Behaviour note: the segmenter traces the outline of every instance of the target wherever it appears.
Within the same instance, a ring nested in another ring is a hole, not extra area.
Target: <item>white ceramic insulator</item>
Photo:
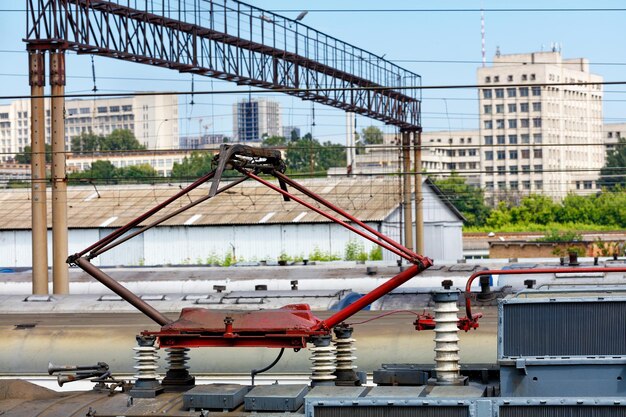
[[[356,351],[353,345],[356,339],[350,338],[338,338],[334,340],[336,351],[336,364],[337,362],[336,370],[348,370],[357,369],[353,362],[357,357],[353,356],[352,352]]]
[[[187,353],[190,349],[188,348],[169,348],[165,349],[167,353],[168,370],[179,370],[190,369],[186,364],[189,360]]]
[[[156,379],[160,376],[155,372],[158,368],[158,362],[159,357],[156,353],[157,349],[153,346],[141,346],[133,348],[137,354],[134,357],[136,364],[134,367],[138,372],[134,375],[137,380]]]
[[[313,363],[311,368],[312,374],[309,378],[313,381],[327,381],[336,379],[336,376],[332,374],[336,370],[335,359],[335,348],[332,346],[316,347],[312,347],[308,349],[312,352],[310,359]]]
[[[434,310],[435,314],[435,321],[436,325],[434,330],[435,334],[435,359],[436,365],[435,369],[438,382],[449,382],[456,381],[460,376],[459,353],[457,319],[457,314],[458,310],[456,301],[445,301],[437,303]]]

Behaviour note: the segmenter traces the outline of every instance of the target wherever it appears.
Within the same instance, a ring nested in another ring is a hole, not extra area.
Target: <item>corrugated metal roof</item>
[[[188,225],[260,224],[263,219],[263,224],[298,222],[305,223],[328,222],[326,218],[295,202],[284,202],[281,195],[270,189],[250,180],[190,209],[162,224],[171,226]],[[174,194],[186,185],[174,184],[98,186],[99,198],[91,186],[68,187],[68,223],[70,228],[118,227],[128,222]],[[400,202],[398,178],[324,178],[318,179],[299,180],[301,184],[364,221],[383,221]],[[31,225],[31,193],[29,189],[0,190],[0,229],[29,229]],[[188,197],[182,197],[160,213],[169,213],[207,194],[210,185],[206,184],[191,192]],[[51,217],[50,190],[48,190],[48,211],[49,227]],[[306,200],[311,201],[294,189],[289,189],[293,194]]]
[[[164,222],[167,226],[238,225],[329,222],[326,218],[293,201],[284,203],[282,196],[259,183],[249,180]],[[122,226],[178,192],[185,184],[132,185],[98,186],[97,194],[92,186],[68,187],[68,224],[70,228],[92,228],[105,227],[112,228]],[[299,181],[302,185],[362,220],[379,222],[385,220],[401,201],[399,179],[391,177],[345,178],[304,179]],[[0,190],[0,230],[31,229],[31,189]],[[208,194],[210,184],[206,184],[189,193],[188,197],[181,198],[159,213],[164,215],[180,208]],[[429,180],[425,180],[424,185],[429,187],[458,218],[463,219],[461,215]],[[50,190],[48,190],[48,227],[51,220]],[[289,189],[291,193],[307,201],[312,201],[294,189]]]

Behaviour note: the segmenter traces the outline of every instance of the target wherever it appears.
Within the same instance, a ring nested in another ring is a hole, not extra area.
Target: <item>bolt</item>
[[[441,283],[444,289],[448,290],[452,287],[453,283],[453,281],[451,280],[443,280]]]
[[[291,290],[298,290],[298,282],[299,284],[298,280],[291,280],[290,282],[291,286]]]
[[[266,285],[260,284],[262,285],[255,285],[255,291],[267,291],[267,285]]]
[[[224,291],[225,291],[226,287],[227,286],[221,285],[214,285],[213,288],[216,292],[220,293]]]
[[[524,285],[529,289],[532,289],[536,283],[536,280],[533,280],[529,279],[524,281]]]

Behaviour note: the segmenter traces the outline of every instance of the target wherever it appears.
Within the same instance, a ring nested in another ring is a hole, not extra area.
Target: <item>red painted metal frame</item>
[[[465,291],[466,315],[465,320],[478,326],[476,315],[472,315],[471,306],[471,286],[474,280],[479,276],[498,275],[531,275],[544,274],[567,273],[576,273],[619,272],[626,272],[626,267],[551,267],[549,268],[523,269],[497,270],[486,270],[478,271],[471,275],[466,284]]]

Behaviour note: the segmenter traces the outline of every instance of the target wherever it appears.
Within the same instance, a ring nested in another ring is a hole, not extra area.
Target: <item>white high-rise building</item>
[[[65,135],[66,149],[69,150],[72,138],[90,132],[99,135],[106,135],[117,129],[128,129],[134,134],[138,141],[149,149],[177,149],[179,143],[178,120],[178,97],[174,95],[158,95],[154,96],[140,96],[100,99],[73,99],[65,101]],[[0,162],[12,159],[15,154],[22,152],[25,146],[30,145],[30,100],[24,99],[0,106]],[[45,126],[46,143],[50,143],[50,99],[45,102]]]
[[[481,185],[496,202],[511,194],[535,192],[545,194],[555,198],[562,198],[570,191],[596,188],[596,181],[604,161],[605,148],[603,138],[602,101],[603,93],[601,84],[583,84],[602,82],[603,77],[589,73],[589,62],[585,59],[563,59],[559,51],[520,54],[496,55],[492,66],[479,68],[477,72],[478,84],[484,86],[479,89],[481,164],[484,171],[481,175]],[[549,84],[567,83],[565,86]]]
[[[273,100],[252,98],[243,100],[233,104],[233,141],[240,142],[261,141],[264,137],[279,136],[282,134],[281,114],[279,103]]]

